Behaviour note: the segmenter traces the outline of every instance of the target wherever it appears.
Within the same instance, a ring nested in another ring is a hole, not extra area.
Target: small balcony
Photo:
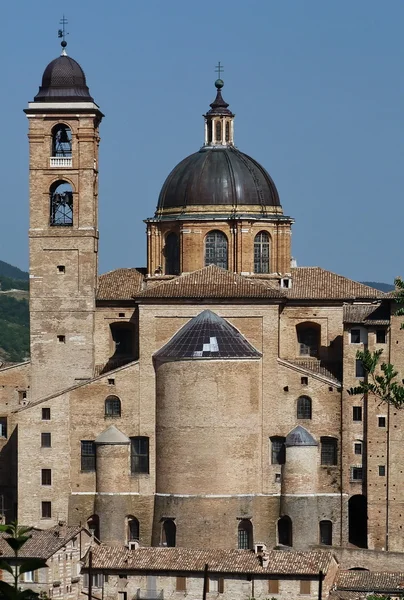
[[[60,157],[56,156],[58,157],[50,157],[50,167],[53,168],[72,168],[72,157],[66,157],[64,156]]]
[[[164,590],[149,589],[143,590],[138,588],[135,596],[136,600],[163,600],[164,596]]]

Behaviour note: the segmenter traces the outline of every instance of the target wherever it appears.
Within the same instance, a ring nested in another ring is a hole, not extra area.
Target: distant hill
[[[393,284],[389,284],[380,282],[371,282],[368,281],[364,282],[360,282],[363,284],[379,290],[383,292],[389,292],[395,289],[395,287]]]
[[[0,262],[0,362],[4,361],[11,362],[20,362],[29,357],[29,317],[28,296],[29,274],[1,260]]]

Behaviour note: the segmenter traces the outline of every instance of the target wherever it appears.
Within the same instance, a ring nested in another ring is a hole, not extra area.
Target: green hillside
[[[4,276],[9,278],[28,281],[29,279],[29,273],[21,270],[18,268],[0,260],[0,276]]]
[[[0,261],[0,361],[15,362],[20,362],[29,357],[29,317],[28,296],[29,274],[7,263]],[[16,292],[13,290],[20,290]]]

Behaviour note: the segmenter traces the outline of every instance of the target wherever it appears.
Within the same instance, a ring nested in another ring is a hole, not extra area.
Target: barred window
[[[266,231],[261,231],[255,236],[254,243],[254,273],[261,274],[270,272],[270,240],[269,235]]]
[[[96,463],[96,449],[94,441],[90,440],[81,441],[81,471],[86,472],[90,472],[95,471]]]
[[[362,481],[363,479],[363,467],[361,466],[351,466],[350,471],[350,477],[351,481]]]
[[[278,436],[274,436],[270,438],[271,444],[271,464],[285,464],[285,437]]]
[[[242,519],[238,526],[238,549],[251,549],[253,541],[253,527],[251,521],[248,519]]]
[[[300,396],[297,401],[297,419],[312,419],[312,401],[310,397],[306,396]]]
[[[338,442],[336,438],[330,437],[321,437],[321,465],[338,465]]]
[[[131,470],[132,474],[142,473],[149,474],[149,437],[138,436],[140,437],[131,437]]]
[[[105,416],[110,417],[120,417],[121,415],[121,403],[120,399],[116,396],[108,396],[106,400],[105,401]]]
[[[228,269],[228,243],[225,234],[220,231],[216,230],[208,233],[205,239],[205,266],[213,264],[224,269]]]

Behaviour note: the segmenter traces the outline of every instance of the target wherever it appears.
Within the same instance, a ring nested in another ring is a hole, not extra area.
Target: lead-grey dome
[[[43,74],[42,83],[37,94],[34,99],[35,102],[66,102],[93,101],[88,88],[85,75],[83,70],[77,61],[65,55],[61,55],[48,64]]]
[[[299,425],[292,430],[286,437],[285,443],[286,447],[297,446],[318,446],[318,444],[312,435],[303,427]]]
[[[280,207],[279,195],[272,179],[265,169],[254,159],[238,150],[233,146],[222,146],[208,147],[204,146],[200,151],[189,156],[183,160],[171,171],[162,188],[159,198],[157,211],[176,207],[184,209],[188,206],[215,205],[223,205],[236,210],[238,206],[247,205],[261,206],[264,210],[269,207]]]

